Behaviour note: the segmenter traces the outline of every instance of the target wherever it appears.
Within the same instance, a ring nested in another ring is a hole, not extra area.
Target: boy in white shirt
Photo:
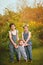
[[[16,43],[19,39],[17,29],[16,31],[16,27],[14,23],[11,23],[10,25],[9,38],[10,42],[9,45],[10,57],[10,61],[13,62],[14,62],[14,53],[16,53],[16,57],[18,61],[18,56],[17,52],[18,52],[16,48],[17,43],[16,45]]]

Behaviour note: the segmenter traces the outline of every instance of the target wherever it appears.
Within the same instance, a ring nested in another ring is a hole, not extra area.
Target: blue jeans
[[[18,57],[20,61],[21,56],[23,56],[24,60],[27,60],[27,56],[25,50],[25,48],[21,46],[18,47],[19,52],[18,50]]]
[[[25,47],[25,50],[27,55],[27,59],[33,60],[32,59],[32,45]],[[30,42],[29,42],[30,44],[32,43]]]
[[[14,48],[14,47],[10,42],[9,46],[10,56],[10,61],[14,61],[14,53],[16,56],[17,61],[18,59],[18,50]]]

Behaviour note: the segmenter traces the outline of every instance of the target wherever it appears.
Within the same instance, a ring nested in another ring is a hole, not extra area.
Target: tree
[[[27,1],[28,0],[18,0],[17,3],[17,9],[20,10],[21,10],[28,6]]]

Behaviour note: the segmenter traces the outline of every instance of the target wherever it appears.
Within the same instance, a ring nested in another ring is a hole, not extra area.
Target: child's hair
[[[17,42],[19,43],[24,40],[21,39]]]
[[[30,26],[26,24],[22,27],[24,28]]]
[[[12,23],[9,25],[10,29],[13,24],[15,27],[15,25],[16,24]]]

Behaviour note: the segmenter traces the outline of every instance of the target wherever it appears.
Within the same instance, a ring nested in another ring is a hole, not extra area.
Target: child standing
[[[24,32],[22,34],[22,38],[25,44],[26,43],[30,45],[26,47],[25,46],[25,50],[27,55],[27,60],[28,58],[31,63],[32,59],[32,44],[30,38],[31,40],[31,33],[32,32],[28,31],[28,25],[24,25],[23,30],[24,28]]]
[[[27,43],[23,43],[23,40],[19,40],[18,47],[19,52],[18,50],[18,57],[20,62],[21,56],[21,54],[26,62],[27,62],[27,57],[24,46],[28,46],[28,44]]]
[[[10,54],[10,61],[13,62],[14,62],[14,53],[16,53],[16,57],[18,61],[18,56],[17,52],[18,52],[16,48],[16,41],[19,40],[18,35],[18,31],[14,28],[16,27],[14,23],[11,23],[10,26],[9,36],[10,42],[9,46]]]

